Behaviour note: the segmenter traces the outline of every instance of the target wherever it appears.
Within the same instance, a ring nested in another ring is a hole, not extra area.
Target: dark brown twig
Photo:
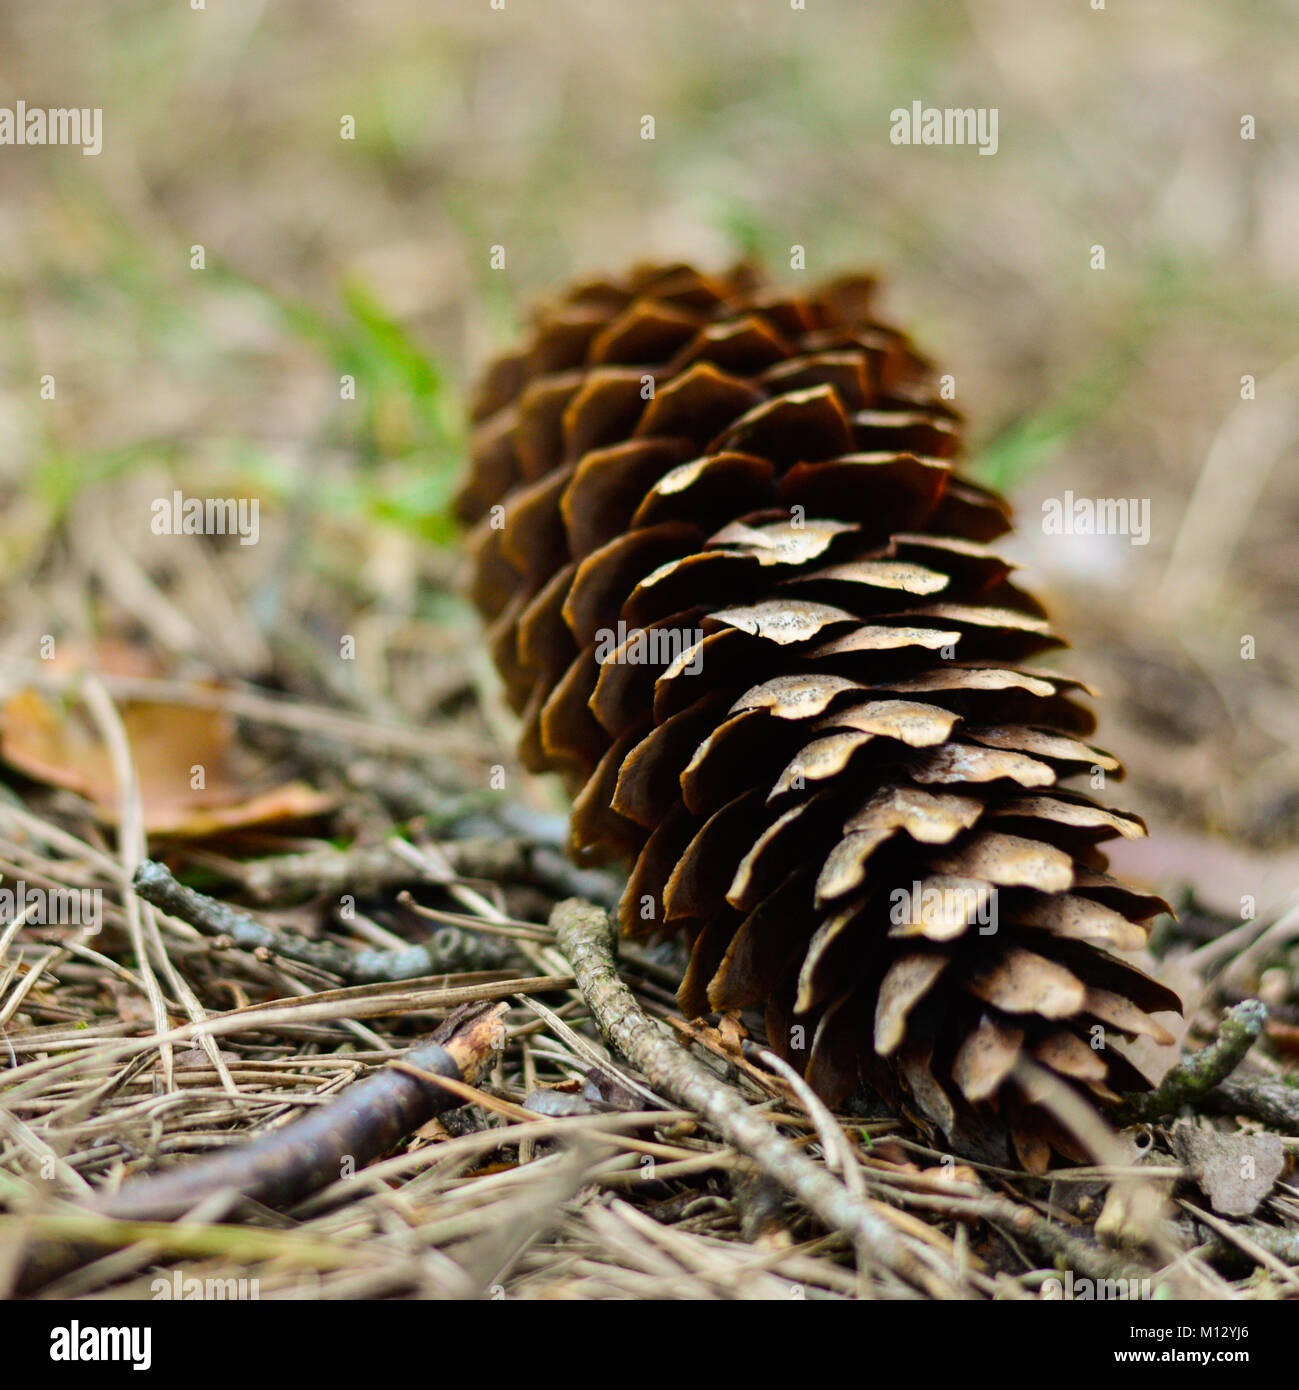
[[[164,1173],[131,1179],[115,1192],[96,1196],[92,1209],[110,1218],[138,1221],[177,1219],[213,1193],[232,1190],[269,1206],[284,1207],[339,1178],[347,1162],[356,1170],[383,1154],[435,1114],[460,1106],[462,1100],[436,1083],[438,1075],[473,1082],[504,1040],[499,1020],[507,1005],[463,1006],[426,1041],[343,1092],[340,1098],[265,1136]]]

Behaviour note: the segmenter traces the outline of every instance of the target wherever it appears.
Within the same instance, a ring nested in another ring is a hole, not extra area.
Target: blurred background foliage
[[[104,151],[0,149],[0,562],[6,651],[23,654],[50,625],[93,627],[84,585],[99,530],[131,558],[146,555],[148,498],[171,491],[258,494],[272,542],[231,554],[233,607],[255,605],[273,579],[283,611],[308,614],[322,576],[378,611],[416,603],[429,546],[454,541],[444,508],[462,459],[465,380],[517,329],[531,300],[571,274],[618,269],[635,258],[766,259],[778,279],[872,266],[885,278],[884,310],[955,376],[979,474],[1010,489],[1027,521],[1018,555],[1079,637],[1083,668],[1117,690],[1137,768],[1136,801],[1245,838],[1292,837],[1299,801],[1293,715],[1298,499],[1293,388],[1299,307],[1299,9],[1283,0],[1041,4],[1039,0],[805,0],[714,0],[708,6],[616,0],[341,0],[109,0],[0,8],[0,104],[102,106]],[[1152,541],[1040,535],[1040,501],[1064,491],[1152,499]],[[889,112],[912,102],[999,109],[999,151],[891,145]],[[1216,514],[1206,460],[1233,418],[1227,475],[1238,509],[1187,536],[1188,517]],[[1273,383],[1256,432],[1239,410],[1243,374]],[[1239,686],[1241,633],[1259,634],[1260,660]],[[124,593],[119,555],[98,578]],[[791,246],[805,247],[807,271],[788,270]],[[356,400],[339,399],[341,375],[356,377]],[[53,402],[38,395],[44,373],[57,381]]]

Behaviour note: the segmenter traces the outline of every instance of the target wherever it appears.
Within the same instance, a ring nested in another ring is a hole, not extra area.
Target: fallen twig
[[[1120,1123],[1155,1120],[1173,1113],[1186,1105],[1204,1098],[1230,1075],[1262,1032],[1267,1018],[1267,1008],[1260,1000],[1248,999],[1230,1009],[1222,1021],[1214,1039],[1202,1049],[1186,1056],[1167,1073],[1158,1087],[1148,1094],[1130,1094],[1124,1097],[1124,1106],[1118,1116]]]
[[[451,926],[442,926],[428,942],[395,949],[351,949],[338,942],[310,939],[295,931],[268,927],[243,911],[202,894],[178,882],[164,866],[154,861],[143,861],[137,868],[133,881],[136,892],[154,906],[210,934],[228,937],[239,948],[268,950],[290,960],[314,966],[357,984],[381,983],[448,973],[500,969],[510,960],[510,944],[497,937],[482,936]]]
[[[241,866],[240,878],[247,891],[264,903],[292,900],[311,894],[337,895],[346,892],[370,892],[407,887],[421,883],[447,883],[451,877],[521,883],[568,894],[576,892],[609,906],[616,900],[616,887],[606,874],[574,867],[552,846],[512,837],[484,836],[438,842],[449,873],[438,872],[433,859],[412,857],[409,845],[398,836],[377,844],[338,849],[329,847],[304,853],[266,857]]]
[[[1299,1265],[1299,1230],[1256,1223],[1234,1227],[1226,1222],[1215,1222],[1212,1227],[1214,1252],[1218,1257],[1247,1268],[1262,1263],[1255,1252],[1242,1245],[1242,1237],[1262,1252],[1273,1257],[1284,1266]],[[1193,1216],[1209,1225],[1205,1219],[1209,1214],[1200,1209],[1188,1207]]]
[[[607,1041],[645,1073],[655,1090],[702,1115],[732,1144],[805,1205],[831,1229],[847,1234],[861,1250],[868,1250],[886,1269],[914,1286],[941,1297],[952,1293],[904,1244],[895,1227],[765,1122],[751,1113],[741,1098],[662,1032],[644,1012],[618,976],[611,951],[611,929],[606,912],[577,898],[559,902],[551,916],[561,948],[572,966],[579,988]]]
[[[439,1076],[473,1081],[483,1070],[503,1040],[499,1020],[507,1005],[465,1006],[450,1016],[431,1038],[345,1090],[340,1098],[265,1136],[164,1173],[132,1179],[115,1192],[96,1196],[90,1204],[98,1213],[119,1220],[138,1221],[175,1219],[215,1192],[232,1190],[270,1206],[285,1206],[338,1178],[346,1163],[357,1169],[379,1156],[434,1115],[463,1103],[458,1096],[435,1082]]]
[[[1295,1232],[1256,1223],[1235,1225],[1182,1199],[1178,1204],[1212,1234],[1212,1242],[1218,1257],[1233,1263],[1233,1254],[1240,1254],[1252,1263],[1265,1267],[1293,1289],[1299,1289],[1299,1277],[1287,1264],[1296,1258]]]
[[[1200,1108],[1215,1114],[1243,1115],[1261,1122],[1269,1128],[1284,1133],[1299,1136],[1299,1086],[1282,1078],[1255,1074],[1236,1074],[1223,1081],[1203,1097]]]
[[[438,1077],[476,1079],[486,1068],[502,1043],[501,1016],[508,1006],[498,1003],[465,1005],[450,1015],[428,1039],[348,1088],[337,1099],[260,1138],[178,1166],[170,1171],[131,1179],[115,1192],[101,1192],[63,1214],[36,1215],[31,1239],[11,1277],[19,1294],[29,1294],[96,1258],[104,1248],[149,1238],[149,1222],[171,1222],[205,1204],[233,1193],[272,1206],[287,1206],[377,1159],[434,1115],[464,1104],[458,1095],[441,1086]],[[204,1232],[218,1228],[189,1224],[177,1229]],[[43,1222],[52,1223],[43,1238]]]
[[[1025,1238],[1063,1267],[1067,1267],[1088,1278],[1124,1280],[1149,1277],[1151,1271],[1144,1266],[1104,1249],[1072,1232],[1063,1225],[1040,1215],[1029,1207],[998,1195],[964,1195],[929,1192],[907,1192],[900,1197],[908,1206],[943,1213],[954,1219],[966,1221],[980,1219],[1005,1228],[1017,1236]]]

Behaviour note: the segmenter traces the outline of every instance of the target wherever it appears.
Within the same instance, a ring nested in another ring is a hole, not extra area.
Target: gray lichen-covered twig
[[[740,1096],[704,1068],[650,1019],[618,976],[613,959],[611,929],[606,912],[577,898],[558,903],[551,917],[562,950],[571,964],[580,990],[608,1043],[646,1074],[655,1090],[704,1117],[724,1138],[779,1183],[830,1228],[847,1235],[890,1272],[914,1286],[934,1292],[933,1284],[942,1285],[903,1242],[896,1228],[768,1124],[751,1113]]]
[[[1253,1222],[1238,1228],[1247,1239],[1284,1263],[1290,1265],[1299,1265],[1299,1230]],[[1253,1257],[1219,1231],[1211,1231],[1210,1241],[1218,1258],[1247,1270],[1257,1264]]]
[[[1158,1087],[1149,1094],[1126,1095],[1119,1119],[1123,1122],[1150,1121],[1172,1114],[1184,1106],[1203,1099],[1228,1078],[1261,1034],[1267,1019],[1267,1008],[1260,1000],[1248,999],[1234,1006],[1224,1018],[1215,1037],[1207,1046],[1185,1057],[1167,1073]]]
[[[338,942],[311,939],[291,930],[268,927],[242,910],[220,902],[179,883],[164,866],[152,860],[140,863],[133,880],[136,893],[164,912],[180,918],[208,934],[228,937],[237,946],[249,950],[264,949],[290,960],[328,971],[353,984],[381,983],[446,973],[500,969],[510,960],[510,945],[499,938],[477,934],[452,926],[441,927],[428,942],[395,949],[351,949]]]
[[[293,900],[308,895],[374,892],[448,881],[448,875],[434,871],[431,860],[422,868],[400,839],[390,839],[377,844],[340,849],[329,847],[304,853],[268,857],[241,865],[240,878],[247,891],[262,902]],[[554,846],[511,837],[483,836],[438,842],[438,857],[452,876],[532,885],[555,893],[575,894],[609,905],[617,898],[616,888],[607,874],[572,866]]]
[[[1299,1085],[1278,1077],[1239,1073],[1224,1080],[1204,1096],[1200,1108],[1215,1114],[1242,1115],[1259,1121],[1271,1129],[1291,1135],[1299,1135]]]

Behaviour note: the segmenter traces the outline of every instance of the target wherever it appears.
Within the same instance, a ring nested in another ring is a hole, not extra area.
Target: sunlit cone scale
[[[770,289],[749,266],[718,276],[672,265],[578,285],[539,314],[527,344],[488,369],[473,407],[472,467],[457,505],[472,529],[473,591],[509,701],[522,718],[521,755],[530,769],[559,771],[575,794],[570,850],[581,863],[624,860],[632,866],[619,917],[627,934],[684,933],[693,948],[678,998],[686,1014],[764,1007],[769,1038],[831,1103],[865,1080],[935,1132],[1007,1137],[1027,1168],[1086,1154],[1058,1118],[1066,1091],[1100,1107],[1149,1082],[1122,1053],[1126,1038],[1171,1039],[1153,1014],[1181,1007],[1175,994],[1114,953],[1141,947],[1162,900],[1108,877],[1101,841],[1145,834],[1141,821],[1060,786],[1069,777],[1122,776],[1117,761],[1085,742],[1095,726],[1075,680],[1024,665],[1062,642],[989,545],[1010,528],[1008,505],[959,470],[960,420],[908,338],[873,317],[871,280],[846,277],[805,295]]]

